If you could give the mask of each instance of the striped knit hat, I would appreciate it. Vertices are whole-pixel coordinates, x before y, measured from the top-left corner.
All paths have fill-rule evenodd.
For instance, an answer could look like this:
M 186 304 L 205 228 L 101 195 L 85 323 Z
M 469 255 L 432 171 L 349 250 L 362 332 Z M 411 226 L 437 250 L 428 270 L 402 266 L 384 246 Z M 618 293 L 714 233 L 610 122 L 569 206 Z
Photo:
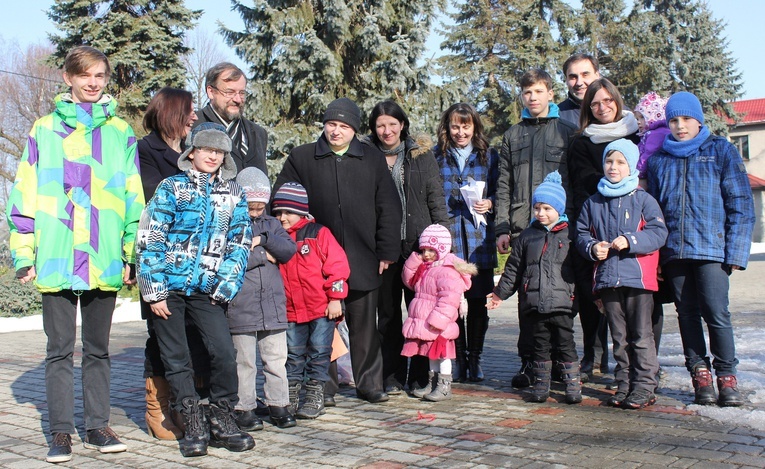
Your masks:
M 443 259 L 445 255 L 449 253 L 451 249 L 451 238 L 450 231 L 441 225 L 434 224 L 425 228 L 419 239 L 419 245 L 420 249 L 425 248 L 433 249 L 437 254 L 437 259 L 439 260 Z
M 538 203 L 544 203 L 549 205 L 561 215 L 565 214 L 566 200 L 566 194 L 562 184 L 562 179 L 557 170 L 549 173 L 533 193 L 532 202 L 532 206 Z
M 272 212 L 283 210 L 303 216 L 309 216 L 308 196 L 306 190 L 301 184 L 294 182 L 288 182 L 281 186 L 275 193 L 272 203 Z
M 259 202 L 268 203 L 271 193 L 271 188 L 269 179 L 260 169 L 253 167 L 247 167 L 240 172 L 236 178 L 237 183 L 244 189 L 247 202 Z

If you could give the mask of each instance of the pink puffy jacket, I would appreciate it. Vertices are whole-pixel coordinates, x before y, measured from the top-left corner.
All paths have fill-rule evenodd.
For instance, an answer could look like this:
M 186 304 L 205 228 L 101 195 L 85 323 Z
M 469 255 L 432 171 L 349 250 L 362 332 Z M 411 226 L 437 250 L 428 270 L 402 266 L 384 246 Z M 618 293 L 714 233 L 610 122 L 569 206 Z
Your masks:
M 415 286 L 410 285 L 422 261 L 415 251 L 405 262 L 402 272 L 402 279 L 407 286 L 415 291 L 415 296 L 409 306 L 408 317 L 403 325 L 403 334 L 405 338 L 433 341 L 441 334 L 445 339 L 456 339 L 460 333 L 457 324 L 458 310 L 463 293 L 471 287 L 471 276 L 478 272 L 474 264 L 467 263 L 451 253 L 446 255 L 443 259 L 428 265 Z

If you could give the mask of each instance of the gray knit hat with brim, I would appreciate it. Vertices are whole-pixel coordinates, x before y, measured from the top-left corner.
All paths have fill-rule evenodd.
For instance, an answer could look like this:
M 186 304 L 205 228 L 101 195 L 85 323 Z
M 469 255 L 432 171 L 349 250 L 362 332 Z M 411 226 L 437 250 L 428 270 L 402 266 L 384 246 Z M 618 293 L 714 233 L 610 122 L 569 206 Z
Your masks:
M 237 169 L 234 161 L 230 154 L 232 147 L 232 143 L 231 139 L 226 132 L 226 128 L 221 124 L 210 122 L 203 122 L 192 129 L 186 140 L 187 149 L 180 156 L 178 162 L 178 168 L 184 172 L 193 167 L 188 157 L 194 148 L 207 148 L 220 150 L 225 152 L 220 172 L 221 177 L 227 180 L 236 177 L 237 173 Z
M 322 122 L 325 123 L 332 120 L 342 122 L 353 128 L 355 132 L 359 131 L 361 120 L 361 113 L 359 108 L 353 101 L 348 98 L 340 98 L 331 102 L 326 109 Z

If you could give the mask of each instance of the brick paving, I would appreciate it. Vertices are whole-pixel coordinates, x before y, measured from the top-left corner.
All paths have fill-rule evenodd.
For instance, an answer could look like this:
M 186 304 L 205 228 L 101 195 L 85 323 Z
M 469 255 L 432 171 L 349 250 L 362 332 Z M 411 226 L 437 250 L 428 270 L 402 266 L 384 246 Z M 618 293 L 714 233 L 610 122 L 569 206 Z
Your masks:
M 74 458 L 62 467 L 95 468 L 239 468 L 262 467 L 296 468 L 349 467 L 391 469 L 409 467 L 531 467 L 646 468 L 726 468 L 765 467 L 765 433 L 742 425 L 722 423 L 696 414 L 686 407 L 693 397 L 686 392 L 663 390 L 656 405 L 637 412 L 606 407 L 601 403 L 610 393 L 603 382 L 585 385 L 583 405 L 565 405 L 562 385 L 554 384 L 551 400 L 543 404 L 525 403 L 521 392 L 510 387 L 510 378 L 519 365 L 515 352 L 517 333 L 513 298 L 492 316 L 484 358 L 486 381 L 479 384 L 455 384 L 453 400 L 439 403 L 427 403 L 403 396 L 392 397 L 388 403 L 372 405 L 356 398 L 353 388 L 343 387 L 337 398 L 337 406 L 315 421 L 300 420 L 295 428 L 281 430 L 268 424 L 263 431 L 253 432 L 257 448 L 244 454 L 211 447 L 206 458 L 182 458 L 175 442 L 160 442 L 149 437 L 145 430 L 142 370 L 145 325 L 141 322 L 114 324 L 112 334 L 112 426 L 129 448 L 125 453 L 106 455 L 82 447 L 82 402 L 76 402 L 76 422 L 81 435 L 74 435 Z M 32 469 L 45 466 L 47 421 L 44 381 L 45 335 L 39 331 L 0 334 L 0 468 Z M 761 324 L 765 316 L 763 297 L 751 289 L 765 274 L 765 259 L 760 259 L 746 272 L 735 274 L 731 310 L 752 313 L 733 316 L 736 326 Z M 674 316 L 668 306 L 664 331 L 677 331 Z M 77 387 L 79 383 L 79 352 L 75 358 Z M 751 404 L 751 410 L 762 410 L 763 404 Z

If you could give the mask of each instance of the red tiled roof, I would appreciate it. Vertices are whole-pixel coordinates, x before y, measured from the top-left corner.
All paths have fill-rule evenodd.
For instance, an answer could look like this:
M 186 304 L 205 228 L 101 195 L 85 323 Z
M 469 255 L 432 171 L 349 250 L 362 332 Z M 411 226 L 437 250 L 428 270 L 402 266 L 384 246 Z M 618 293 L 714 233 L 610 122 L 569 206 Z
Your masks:
M 749 181 L 750 183 L 750 187 L 753 189 L 765 189 L 765 179 L 760 178 L 751 174 L 748 174 Z
M 744 100 L 732 102 L 731 104 L 735 112 L 739 115 L 742 120 L 738 125 L 745 125 L 765 122 L 765 98 Z M 732 121 L 728 120 L 728 125 L 733 125 Z

